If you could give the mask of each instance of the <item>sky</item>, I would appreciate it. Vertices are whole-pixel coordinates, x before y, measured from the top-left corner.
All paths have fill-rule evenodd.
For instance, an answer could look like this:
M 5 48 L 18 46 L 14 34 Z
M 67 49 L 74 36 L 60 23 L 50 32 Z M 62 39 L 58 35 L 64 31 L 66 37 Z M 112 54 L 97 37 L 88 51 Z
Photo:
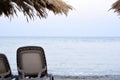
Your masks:
M 6 17 L 2 16 L 0 16 L 0 36 L 32 36 L 53 37 L 91 37 L 120 37 L 120 16 L 112 10 L 108 11 L 111 7 L 112 3 L 113 3 L 117 0 L 62 0 L 73 6 L 74 8 L 71 12 L 70 10 L 67 16 L 59 14 L 60 15 L 55 15 L 51 12 L 49 10 L 48 15 L 49 16 L 45 19 L 41 19 L 37 18 L 33 21 L 34 20 L 30 20 L 28 23 L 25 17 L 20 13 L 17 13 L 20 15 L 14 17 L 10 19 Z

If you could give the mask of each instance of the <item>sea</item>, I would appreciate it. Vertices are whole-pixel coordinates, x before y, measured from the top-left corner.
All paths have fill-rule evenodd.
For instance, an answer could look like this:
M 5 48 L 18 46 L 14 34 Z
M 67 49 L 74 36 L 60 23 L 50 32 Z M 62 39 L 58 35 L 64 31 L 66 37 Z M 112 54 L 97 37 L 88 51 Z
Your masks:
M 71 76 L 90 75 L 120 75 L 120 37 L 0 37 L 0 53 L 2 53 L 6 55 L 9 61 L 10 66 L 13 74 L 17 75 L 18 74 L 17 69 L 16 56 L 16 52 L 19 47 L 26 46 L 42 46 L 45 52 L 47 63 L 48 73 L 55 75 L 66 76 Z

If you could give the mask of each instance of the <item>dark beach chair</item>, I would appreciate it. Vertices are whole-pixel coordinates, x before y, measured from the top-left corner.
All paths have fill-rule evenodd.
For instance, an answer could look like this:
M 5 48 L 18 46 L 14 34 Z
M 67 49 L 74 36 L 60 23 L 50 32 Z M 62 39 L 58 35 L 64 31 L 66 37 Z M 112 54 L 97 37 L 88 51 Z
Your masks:
M 11 70 L 6 56 L 5 55 L 0 53 L 0 80 L 12 80 L 13 76 L 11 72 Z
M 47 73 L 47 65 L 45 56 L 43 48 L 35 46 L 25 46 L 27 47 L 22 47 L 18 48 L 17 53 L 17 60 L 18 76 L 18 80 L 53 80 L 53 76 Z

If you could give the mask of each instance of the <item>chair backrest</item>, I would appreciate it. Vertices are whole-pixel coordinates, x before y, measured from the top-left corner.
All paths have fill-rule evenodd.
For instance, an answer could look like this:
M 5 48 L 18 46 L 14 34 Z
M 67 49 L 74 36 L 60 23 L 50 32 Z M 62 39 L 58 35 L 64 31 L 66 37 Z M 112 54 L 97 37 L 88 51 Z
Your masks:
M 4 77 L 9 77 L 13 74 L 11 74 L 11 70 L 6 56 L 5 55 L 0 53 L 0 76 L 4 75 Z
M 24 71 L 25 75 L 28 76 L 37 76 L 40 71 L 45 67 L 47 66 L 46 61 L 46 60 L 43 48 L 36 46 L 25 46 L 27 47 L 22 47 L 18 48 L 17 53 L 17 67 L 19 67 L 17 68 L 23 71 Z M 47 70 L 43 73 L 46 74 L 47 74 Z M 19 70 L 18 71 L 18 73 L 21 74 L 21 72 L 19 72 Z

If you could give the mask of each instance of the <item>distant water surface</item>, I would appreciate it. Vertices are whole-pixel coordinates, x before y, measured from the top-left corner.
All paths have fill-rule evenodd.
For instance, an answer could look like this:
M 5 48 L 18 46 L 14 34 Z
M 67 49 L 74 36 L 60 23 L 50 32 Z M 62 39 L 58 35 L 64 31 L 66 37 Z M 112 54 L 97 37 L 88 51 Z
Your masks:
M 0 52 L 6 54 L 9 60 L 11 68 L 12 68 L 13 74 L 17 74 L 16 59 L 16 51 L 19 47 L 24 46 L 41 46 L 44 48 L 47 60 L 48 68 L 48 72 L 53 74 L 56 75 L 65 75 L 69 76 L 71 75 L 75 76 L 84 75 L 120 75 L 120 39 L 119 37 L 113 38 L 74 38 L 54 37 L 0 37 Z

